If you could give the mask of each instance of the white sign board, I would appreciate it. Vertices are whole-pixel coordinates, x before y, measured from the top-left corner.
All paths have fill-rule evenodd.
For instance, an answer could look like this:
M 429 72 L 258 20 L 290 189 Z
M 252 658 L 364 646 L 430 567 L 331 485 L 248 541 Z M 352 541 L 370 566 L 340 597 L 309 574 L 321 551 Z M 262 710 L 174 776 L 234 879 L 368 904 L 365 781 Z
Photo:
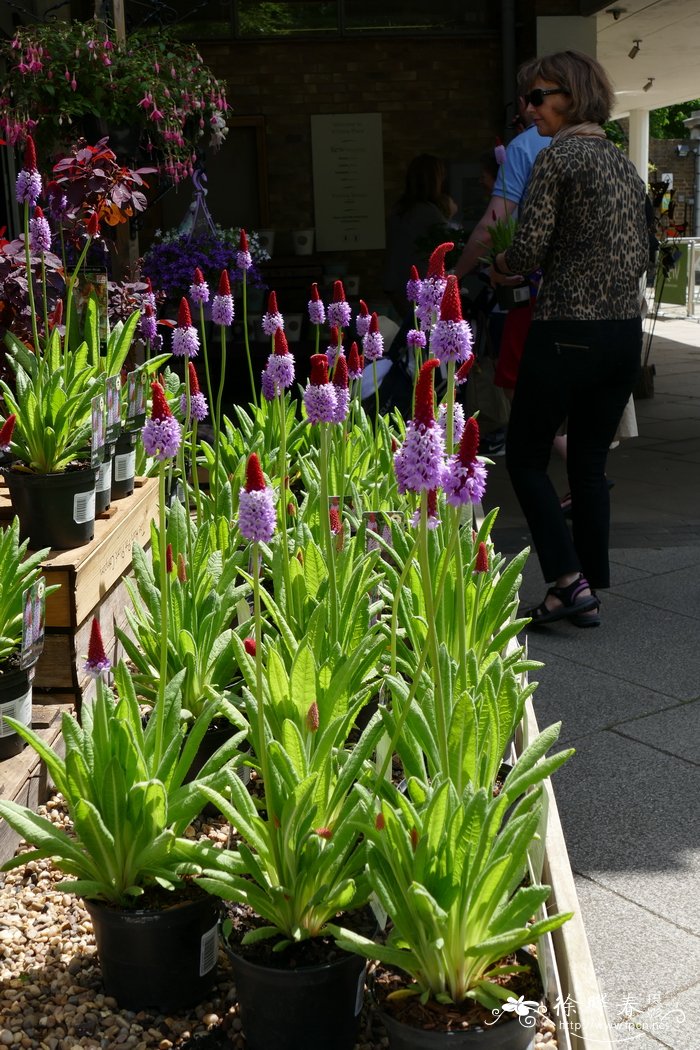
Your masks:
M 316 247 L 317 251 L 341 251 L 365 249 L 384 249 L 385 243 L 384 187 L 381 114 L 311 115 L 312 151 L 315 213 Z

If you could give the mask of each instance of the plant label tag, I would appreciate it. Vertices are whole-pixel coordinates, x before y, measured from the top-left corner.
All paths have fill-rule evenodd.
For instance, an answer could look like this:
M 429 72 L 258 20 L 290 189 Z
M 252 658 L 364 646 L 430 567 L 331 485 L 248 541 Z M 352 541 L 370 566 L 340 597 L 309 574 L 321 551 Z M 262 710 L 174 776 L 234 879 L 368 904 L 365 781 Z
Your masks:
M 106 377 L 106 438 L 107 442 L 115 442 L 118 438 L 121 427 L 121 380 L 119 375 Z
M 26 668 L 34 664 L 43 650 L 44 640 L 45 614 L 45 580 L 41 578 L 23 592 L 23 620 L 22 643 L 20 654 L 20 668 Z
M 103 458 L 103 451 L 106 441 L 105 418 L 105 396 L 101 394 L 93 398 L 91 402 L 91 422 L 92 426 L 91 443 L 91 465 L 96 469 Z
M 361 1013 L 364 1002 L 364 993 L 366 974 L 366 967 L 361 972 L 358 980 L 355 1003 L 354 1016 L 356 1017 Z
M 147 374 L 144 369 L 138 369 L 129 373 L 126 378 L 126 412 L 124 422 L 124 429 L 128 431 L 136 431 L 144 426 L 146 414 L 146 394 Z
M 102 492 L 111 489 L 112 475 L 112 456 L 107 454 L 99 466 L 99 472 L 96 485 L 96 492 Z
M 76 494 L 74 497 L 73 518 L 76 524 L 84 524 L 94 519 L 95 515 L 95 489 L 91 489 L 90 491 Z
M 216 964 L 218 953 L 218 923 L 209 930 L 205 932 L 202 936 L 200 944 L 200 959 L 199 974 L 201 978 L 212 970 Z
M 32 689 L 30 687 L 25 694 L 11 701 L 0 704 L 0 738 L 8 737 L 14 734 L 14 730 L 5 721 L 5 716 L 8 716 L 25 725 L 31 725 L 32 702 Z
M 135 471 L 136 456 L 135 449 L 127 453 L 116 455 L 114 463 L 114 481 L 121 482 L 134 477 Z

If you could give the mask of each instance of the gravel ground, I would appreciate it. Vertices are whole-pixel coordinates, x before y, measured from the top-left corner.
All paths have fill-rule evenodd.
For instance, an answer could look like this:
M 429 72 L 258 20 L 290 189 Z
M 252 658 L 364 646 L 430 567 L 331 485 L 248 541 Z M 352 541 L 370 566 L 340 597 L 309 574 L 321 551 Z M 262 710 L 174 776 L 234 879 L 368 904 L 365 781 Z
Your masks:
M 120 1010 L 116 1001 L 104 995 L 90 919 L 80 899 L 53 889 L 63 876 L 52 870 L 49 861 L 35 861 L 0 876 L 0 1047 L 19 1047 L 34 1050 L 166 1050 L 228 1050 L 245 1048 L 226 953 L 220 952 L 218 980 L 212 998 L 189 1012 L 168 1015 Z M 357 1050 L 381 1050 L 388 1045 L 382 1025 L 365 1007 Z M 556 1050 L 555 1023 L 546 1016 L 540 1021 L 534 1050 Z M 61 801 L 53 798 L 39 811 L 58 824 L 67 821 Z M 227 833 L 213 823 L 202 828 L 212 839 L 224 840 Z

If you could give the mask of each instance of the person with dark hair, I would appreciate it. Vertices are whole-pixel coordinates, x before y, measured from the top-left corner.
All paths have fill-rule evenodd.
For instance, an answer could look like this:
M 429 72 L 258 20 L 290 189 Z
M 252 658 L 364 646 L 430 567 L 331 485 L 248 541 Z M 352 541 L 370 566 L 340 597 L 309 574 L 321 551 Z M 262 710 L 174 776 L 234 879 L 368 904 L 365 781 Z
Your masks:
M 449 239 L 447 225 L 456 212 L 456 205 L 446 190 L 446 166 L 437 156 L 422 153 L 413 159 L 408 166 L 404 191 L 389 219 L 387 229 L 387 248 L 383 284 L 383 288 L 402 321 L 406 319 L 411 308 L 406 295 L 406 286 L 412 265 L 416 266 L 421 276 L 425 276 L 431 251 L 442 240 Z
M 507 437 L 506 462 L 515 492 L 526 517 L 545 580 L 552 583 L 540 605 L 525 611 L 536 627 L 566 618 L 579 627 L 598 626 L 600 602 L 595 589 L 609 587 L 609 497 L 605 474 L 607 453 L 640 369 L 642 337 L 640 279 L 647 267 L 649 250 L 645 213 L 645 186 L 633 165 L 607 137 L 601 125 L 609 119 L 615 95 L 600 63 L 580 52 L 568 51 L 542 57 L 528 64 L 527 112 L 540 134 L 553 140 L 535 161 L 512 245 L 496 256 L 489 274 L 494 285 L 541 268 L 543 276 L 518 374 Z M 553 439 L 567 418 L 567 470 L 571 496 L 571 533 L 547 471 Z

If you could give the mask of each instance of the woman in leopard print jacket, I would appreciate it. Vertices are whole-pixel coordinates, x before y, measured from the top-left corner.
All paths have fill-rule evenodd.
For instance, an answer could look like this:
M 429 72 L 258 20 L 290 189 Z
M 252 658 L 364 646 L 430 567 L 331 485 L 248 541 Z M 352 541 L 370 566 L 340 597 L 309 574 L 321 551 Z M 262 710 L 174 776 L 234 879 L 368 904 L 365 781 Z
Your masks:
M 536 626 L 565 618 L 581 627 L 599 625 L 600 601 L 594 589 L 609 587 L 609 494 L 605 476 L 606 454 L 637 377 L 641 357 L 640 279 L 648 264 L 648 239 L 645 218 L 645 187 L 631 162 L 606 137 L 601 125 L 609 118 L 614 95 L 606 73 L 593 58 L 571 50 L 532 61 L 528 110 L 541 135 L 552 135 L 552 144 L 536 158 L 512 247 L 495 257 L 491 283 L 508 283 L 513 274 L 528 274 L 541 267 L 543 277 L 519 372 L 508 431 L 506 466 L 529 526 L 545 580 L 552 583 L 542 604 L 525 612 Z M 572 531 L 568 526 L 547 471 L 553 440 L 565 419 L 567 423 L 567 468 L 572 501 Z

